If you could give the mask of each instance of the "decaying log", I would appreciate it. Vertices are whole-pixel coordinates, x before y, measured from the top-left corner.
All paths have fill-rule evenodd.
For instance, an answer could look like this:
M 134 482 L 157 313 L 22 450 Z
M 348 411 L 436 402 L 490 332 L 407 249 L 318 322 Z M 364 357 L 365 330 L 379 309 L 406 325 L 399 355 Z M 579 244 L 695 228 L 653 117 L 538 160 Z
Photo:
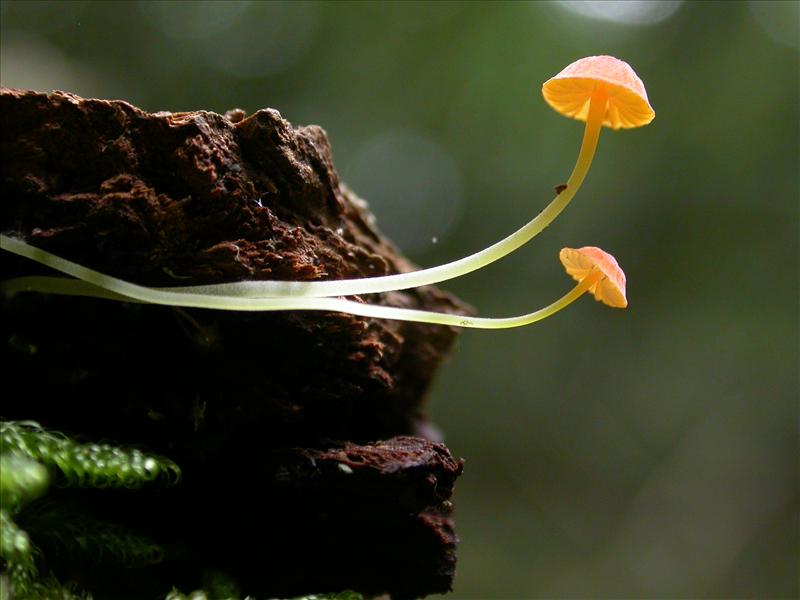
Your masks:
M 176 550 L 153 573 L 153 581 L 193 567 L 221 568 L 245 583 L 246 594 L 286 596 L 348 588 L 409 598 L 448 590 L 453 580 L 455 543 L 449 497 L 462 465 L 442 445 L 414 436 L 433 429 L 426 422 L 422 405 L 437 367 L 451 350 L 456 334 L 454 328 L 369 319 L 335 313 L 231 313 L 24 293 L 2 303 L 4 389 L 3 418 L 36 420 L 45 426 L 96 439 L 139 445 L 174 458 L 185 471 L 179 488 L 149 496 L 110 495 L 102 502 L 112 517 L 121 511 Z M 246 118 L 241 112 L 146 113 L 124 102 L 83 99 L 65 92 L 42 93 L 3 89 L 0 97 L 0 229 L 65 258 L 135 283 L 159 286 L 203 284 L 246 279 L 319 280 L 384 275 L 414 268 L 378 231 L 365 203 L 339 181 L 324 130 L 315 126 L 293 128 L 276 110 L 261 110 Z M 373 303 L 466 313 L 470 309 L 433 286 L 364 297 Z M 47 268 L 3 252 L 0 278 L 49 273 Z

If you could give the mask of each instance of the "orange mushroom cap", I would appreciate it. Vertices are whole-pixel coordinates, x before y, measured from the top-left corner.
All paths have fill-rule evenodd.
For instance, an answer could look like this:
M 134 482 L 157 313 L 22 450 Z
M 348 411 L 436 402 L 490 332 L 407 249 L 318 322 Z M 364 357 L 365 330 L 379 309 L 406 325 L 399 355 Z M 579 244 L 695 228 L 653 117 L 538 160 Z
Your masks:
M 586 122 L 591 95 L 598 86 L 602 86 L 608 95 L 608 104 L 603 124 L 614 129 L 639 127 L 649 123 L 655 118 L 655 112 L 649 103 L 646 90 L 642 81 L 628 63 L 610 56 L 593 56 L 580 59 L 574 62 L 543 84 L 542 93 L 547 103 L 559 113 Z
M 626 277 L 616 260 L 612 255 L 597 247 L 584 247 L 579 249 L 565 248 L 560 251 L 559 257 L 567 272 L 578 282 L 583 281 L 593 269 L 597 269 L 602 273 L 602 277 L 589 288 L 589 292 L 599 301 L 612 307 L 623 308 L 627 307 L 626 290 Z

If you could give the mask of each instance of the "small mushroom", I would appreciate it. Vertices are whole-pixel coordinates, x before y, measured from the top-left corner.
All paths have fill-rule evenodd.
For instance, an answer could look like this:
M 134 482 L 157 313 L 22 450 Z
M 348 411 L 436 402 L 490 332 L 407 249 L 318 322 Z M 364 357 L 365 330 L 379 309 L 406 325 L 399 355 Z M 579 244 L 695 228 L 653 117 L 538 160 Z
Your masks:
M 593 56 L 580 59 L 574 62 L 543 84 L 542 91 L 544 98 L 548 104 L 561 114 L 586 122 L 589 127 L 590 115 L 607 127 L 614 129 L 639 127 L 650 123 L 655 118 L 655 112 L 649 103 L 646 90 L 642 81 L 628 63 L 611 56 Z M 591 106 L 593 102 L 596 106 L 593 116 Z
M 584 281 L 595 270 L 599 271 L 603 275 L 587 289 L 597 300 L 609 306 L 619 308 L 625 308 L 628 304 L 626 297 L 626 277 L 616 260 L 612 255 L 597 247 L 588 246 L 579 249 L 565 248 L 560 251 L 559 257 L 568 274 L 572 276 L 579 283 Z

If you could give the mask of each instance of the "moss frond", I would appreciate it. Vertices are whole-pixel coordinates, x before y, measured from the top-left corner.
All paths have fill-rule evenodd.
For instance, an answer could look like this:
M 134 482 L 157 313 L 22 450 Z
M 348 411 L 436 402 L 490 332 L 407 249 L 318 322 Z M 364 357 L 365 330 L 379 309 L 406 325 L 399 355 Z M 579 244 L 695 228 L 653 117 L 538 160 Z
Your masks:
M 59 582 L 52 574 L 34 579 L 29 573 L 20 572 L 15 568 L 10 568 L 0 575 L 0 600 L 24 599 L 29 600 L 92 600 L 92 594 L 80 592 Z
M 109 565 L 133 568 L 160 563 L 164 557 L 164 551 L 161 545 L 145 537 L 136 535 L 127 528 L 99 520 L 60 504 L 47 502 L 31 506 L 25 513 L 23 523 L 47 555 L 64 556 L 70 557 L 70 561 L 75 561 L 85 565 Z
M 80 443 L 60 433 L 45 430 L 36 423 L 28 421 L 1 421 L 0 426 L 0 453 L 11 452 L 27 456 L 57 471 L 57 478 L 62 484 L 78 487 L 111 488 L 138 488 L 157 481 L 173 484 L 180 480 L 180 468 L 168 458 L 147 454 L 137 449 L 116 447 L 107 444 L 89 443 Z
M 31 421 L 0 421 L 0 569 L 0 600 L 8 598 L 81 600 L 92 597 L 62 585 L 45 567 L 42 550 L 73 557 L 85 564 L 133 567 L 157 563 L 163 559 L 164 551 L 158 544 L 133 534 L 126 528 L 102 522 L 53 503 L 29 503 L 46 493 L 52 471 L 57 482 L 67 486 L 102 488 L 137 488 L 155 481 L 174 483 L 179 480 L 180 470 L 171 460 L 132 449 L 115 447 L 107 444 L 82 443 L 56 432 L 48 431 Z
M 3 575 L 8 579 L 3 583 L 19 597 L 18 589 L 29 587 L 37 576 L 35 561 L 35 549 L 27 533 L 18 526 L 13 517 L 25 504 L 44 494 L 49 482 L 49 476 L 46 468 L 30 458 L 15 452 L 3 452 L 0 456 L 0 560 L 5 566 Z
M 0 508 L 2 512 L 13 513 L 17 512 L 21 506 L 41 496 L 47 489 L 49 482 L 49 475 L 47 469 L 40 463 L 14 449 L 5 452 L 6 448 L 3 444 L 0 448 Z
M 27 571 L 34 572 L 33 548 L 28 534 L 20 528 L 14 521 L 8 511 L 0 508 L 0 557 L 9 565 L 17 565 Z

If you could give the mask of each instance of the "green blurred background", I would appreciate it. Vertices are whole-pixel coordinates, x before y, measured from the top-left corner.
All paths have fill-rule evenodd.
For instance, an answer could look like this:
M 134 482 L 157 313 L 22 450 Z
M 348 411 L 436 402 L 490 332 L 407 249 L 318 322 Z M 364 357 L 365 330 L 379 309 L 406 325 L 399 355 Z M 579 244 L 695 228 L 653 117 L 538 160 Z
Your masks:
M 630 308 L 616 312 L 587 299 L 537 326 L 501 332 L 466 331 L 431 392 L 430 410 L 454 453 L 468 460 L 456 496 L 460 562 L 453 598 L 789 598 L 798 596 L 798 363 L 799 192 L 798 188 L 800 3 L 792 2 L 653 2 L 377 3 L 2 2 L 2 85 L 40 90 L 61 89 L 89 97 L 121 98 L 149 111 L 275 107 L 294 124 L 320 124 L 329 132 L 338 172 L 371 206 L 382 229 L 421 265 L 433 265 L 485 247 L 524 223 L 551 199 L 553 186 L 566 180 L 577 152 L 583 125 L 556 115 L 541 99 L 540 83 L 586 54 L 611 54 L 631 63 L 645 82 L 657 119 L 644 129 L 604 132 L 592 172 L 574 203 L 535 243 L 487 269 L 445 285 L 488 316 L 513 315 L 546 305 L 571 286 L 555 257 L 562 246 L 599 245 L 615 254 L 628 275 Z

